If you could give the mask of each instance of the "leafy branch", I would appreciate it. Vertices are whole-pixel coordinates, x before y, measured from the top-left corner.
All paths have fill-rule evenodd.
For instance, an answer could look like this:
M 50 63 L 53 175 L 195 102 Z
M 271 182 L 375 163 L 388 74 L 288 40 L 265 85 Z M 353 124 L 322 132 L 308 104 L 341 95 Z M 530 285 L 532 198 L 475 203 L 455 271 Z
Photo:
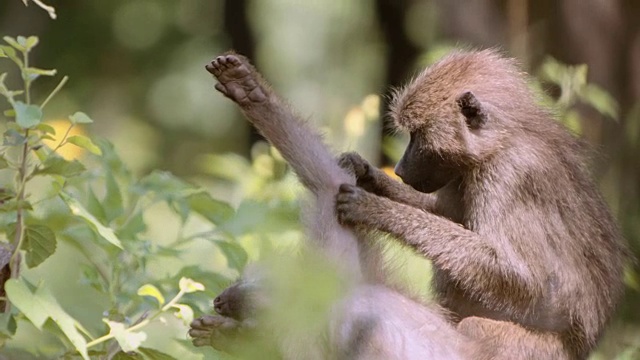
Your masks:
M 40 0 L 30 0 L 42 9 L 46 11 L 51 19 L 55 19 L 57 18 L 56 11 L 54 7 L 46 4 Z M 29 6 L 29 0 L 22 0 L 25 6 Z
M 158 289 L 154 285 L 146 284 L 139 288 L 138 295 L 152 297 L 156 299 L 161 307 L 150 316 L 144 315 L 132 326 L 125 328 L 124 324 L 103 319 L 104 322 L 107 323 L 111 330 L 108 334 L 87 343 L 85 348 L 90 348 L 115 338 L 121 348 L 125 351 L 132 351 L 138 348 L 141 342 L 146 339 L 146 335 L 141 336 L 141 333 L 135 333 L 162 315 L 173 309 L 178 309 L 177 316 L 181 317 L 188 324 L 193 318 L 193 313 L 187 305 L 179 304 L 179 300 L 186 294 L 198 291 L 204 291 L 203 285 L 187 278 L 181 278 L 179 282 L 179 292 L 170 301 L 165 304 L 164 298 Z
M 17 140 L 14 145 L 21 146 L 16 183 L 17 194 L 16 199 L 16 218 L 15 233 L 13 241 L 13 251 L 10 262 L 11 277 L 16 279 L 19 275 L 20 263 L 20 252 L 25 238 L 25 216 L 24 211 L 27 206 L 25 202 L 25 193 L 28 180 L 30 139 L 30 131 L 42 121 L 42 108 L 31 104 L 31 86 L 33 81 L 42 75 L 51 76 L 55 75 L 55 70 L 46 70 L 30 67 L 29 62 L 29 53 L 38 43 L 38 37 L 24 37 L 20 36 L 16 39 L 7 36 L 3 38 L 10 46 L 0 46 L 0 57 L 8 57 L 19 67 L 22 77 L 24 90 L 17 92 L 8 90 L 4 84 L 0 82 L 0 94 L 4 95 L 12 106 L 18 128 L 13 130 Z M 15 96 L 24 95 L 24 102 L 16 101 Z M 23 130 L 23 135 L 17 132 Z M 18 57 L 18 51 L 22 56 Z

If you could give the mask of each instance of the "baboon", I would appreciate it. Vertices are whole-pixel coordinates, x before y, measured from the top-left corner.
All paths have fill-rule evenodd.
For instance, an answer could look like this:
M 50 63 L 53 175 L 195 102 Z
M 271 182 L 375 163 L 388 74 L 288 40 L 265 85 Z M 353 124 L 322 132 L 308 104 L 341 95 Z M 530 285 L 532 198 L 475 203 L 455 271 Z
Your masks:
M 335 314 L 357 312 L 361 318 L 345 320 L 341 325 L 352 330 L 348 337 L 338 330 L 325 348 L 317 351 L 319 359 L 330 357 L 331 349 L 354 359 L 348 349 L 358 349 L 361 358 L 568 359 L 585 357 L 596 344 L 622 293 L 622 267 L 627 253 L 624 242 L 586 167 L 583 145 L 540 107 L 514 63 L 493 51 L 454 53 L 424 71 L 410 84 L 395 94 L 391 115 L 397 125 L 410 133 L 410 143 L 396 171 L 406 184 L 396 182 L 355 154 L 345 154 L 340 158 L 341 172 L 320 141 L 272 92 L 247 61 L 236 55 L 216 59 L 208 69 L 221 81 L 215 87 L 240 105 L 244 113 L 283 154 L 305 185 L 316 195 L 317 211 L 310 214 L 312 228 L 322 241 L 315 245 L 341 264 L 359 264 L 363 277 L 352 298 L 345 301 Z M 440 303 L 452 316 L 419 304 L 381 284 L 365 285 L 373 266 L 367 256 L 357 257 L 357 244 L 366 247 L 366 239 L 356 238 L 357 229 L 377 229 L 391 234 L 432 261 L 435 269 L 434 286 Z M 214 343 L 221 326 L 213 320 L 229 317 L 204 317 L 194 322 L 192 332 L 196 346 Z M 382 319 L 358 345 L 344 339 L 359 338 L 361 319 L 366 313 Z M 335 210 L 341 223 L 356 227 L 351 232 L 335 224 L 332 197 L 338 191 Z M 399 345 L 404 336 L 421 345 L 408 351 Z M 415 331 L 429 324 L 438 324 L 438 332 Z M 345 271 L 357 278 L 359 269 L 346 265 Z M 391 336 L 383 324 L 389 324 L 398 335 Z M 365 346 L 375 341 L 383 350 Z M 229 292 L 224 292 L 220 301 L 229 301 Z M 216 308 L 221 314 L 232 315 L 222 307 Z M 457 325 L 457 330 L 447 326 L 448 320 Z M 376 253 L 361 248 L 360 254 Z
M 318 135 L 272 92 L 266 83 L 245 58 L 232 52 L 216 58 L 207 68 L 217 79 L 216 89 L 238 104 L 245 115 L 270 142 L 278 149 L 313 195 L 314 204 L 305 215 L 309 232 L 310 246 L 323 254 L 325 258 L 338 268 L 341 274 L 356 285 L 332 309 L 325 335 L 302 341 L 283 338 L 278 346 L 282 358 L 295 359 L 483 359 L 489 359 L 491 351 L 457 331 L 443 308 L 423 305 L 380 283 L 371 283 L 364 280 L 370 277 L 365 272 L 375 267 L 359 264 L 369 261 L 363 254 L 367 255 L 366 241 L 359 240 L 355 232 L 338 224 L 335 210 L 335 197 L 341 184 L 356 184 L 355 177 L 340 167 Z M 255 328 L 255 324 L 248 324 L 254 314 L 241 305 L 264 296 L 253 275 L 245 273 L 242 280 L 228 289 L 215 300 L 215 309 L 220 315 L 207 315 L 195 320 L 189 332 L 196 346 L 210 345 L 225 350 L 229 337 Z
M 337 201 L 337 214 L 341 223 L 375 229 L 388 233 L 432 261 L 435 269 L 434 284 L 441 305 L 454 313 L 459 330 L 477 340 L 487 339 L 517 346 L 501 327 L 507 321 L 528 329 L 531 337 L 522 340 L 524 347 L 529 340 L 543 345 L 530 358 L 585 358 L 596 345 L 623 292 L 623 267 L 627 256 L 626 244 L 587 168 L 584 145 L 540 106 L 514 61 L 489 50 L 476 52 L 455 52 L 428 68 L 395 94 L 390 114 L 397 126 L 410 134 L 410 142 L 395 171 L 405 184 L 397 183 L 354 153 L 343 155 L 339 163 L 356 174 L 358 186 L 347 183 L 341 186 Z

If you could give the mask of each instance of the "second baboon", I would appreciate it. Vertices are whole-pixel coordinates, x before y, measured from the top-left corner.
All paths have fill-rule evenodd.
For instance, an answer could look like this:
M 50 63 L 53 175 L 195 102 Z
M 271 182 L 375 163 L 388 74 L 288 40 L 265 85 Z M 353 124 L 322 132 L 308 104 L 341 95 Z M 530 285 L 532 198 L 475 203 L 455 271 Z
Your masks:
M 410 142 L 395 171 L 406 185 L 394 181 L 354 153 L 342 155 L 341 164 L 356 174 L 358 187 L 351 184 L 342 185 L 337 200 L 338 217 L 344 223 L 387 232 L 431 260 L 435 269 L 434 285 L 441 305 L 452 311 L 461 331 L 476 339 L 483 339 L 508 346 L 533 349 L 529 357 L 539 359 L 569 358 L 584 359 L 597 344 L 623 293 L 622 274 L 626 256 L 626 245 L 587 168 L 584 146 L 538 104 L 523 75 L 513 61 L 493 51 L 453 53 L 427 69 L 408 85 L 395 94 L 391 114 L 396 125 L 410 134 Z M 516 323 L 529 330 L 531 337 L 518 344 L 502 328 L 505 322 Z M 544 345 L 529 347 L 528 341 Z

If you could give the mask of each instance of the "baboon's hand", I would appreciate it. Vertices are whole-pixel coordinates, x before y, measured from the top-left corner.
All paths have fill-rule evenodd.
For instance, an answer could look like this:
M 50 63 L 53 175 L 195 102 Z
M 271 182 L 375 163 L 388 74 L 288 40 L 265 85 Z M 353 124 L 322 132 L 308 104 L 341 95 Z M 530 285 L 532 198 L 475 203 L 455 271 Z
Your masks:
M 380 210 L 385 211 L 379 208 L 378 196 L 374 195 L 359 187 L 349 184 L 342 184 L 336 197 L 336 212 L 339 222 L 346 225 L 371 225 L 375 226 L 375 224 L 371 224 L 372 216 Z
M 241 322 L 231 318 L 218 315 L 206 315 L 194 320 L 190 325 L 190 329 L 188 333 L 192 338 L 193 345 L 197 347 L 210 346 L 218 350 L 233 353 L 236 347 L 241 345 L 241 339 L 245 337 L 250 337 L 254 335 L 255 329 L 252 321 L 246 320 Z
M 206 346 L 211 346 L 218 350 L 227 351 L 230 343 L 239 331 L 240 323 L 234 319 L 217 315 L 206 315 L 194 320 L 190 325 L 190 329 L 188 333 L 192 338 L 193 345 L 197 347 Z
M 357 152 L 348 152 L 341 154 L 338 160 L 339 166 L 356 176 L 356 184 L 366 190 L 373 193 L 378 194 L 380 185 L 376 179 L 375 169 L 363 158 Z
M 338 160 L 339 166 L 356 176 L 358 182 L 370 180 L 371 174 L 370 164 L 356 152 L 347 152 L 341 154 Z
M 206 70 L 212 74 L 217 78 L 218 82 L 215 86 L 216 89 L 241 106 L 248 106 L 266 101 L 268 97 L 266 92 L 260 85 L 260 77 L 255 71 L 253 67 L 245 57 L 232 53 L 227 53 L 217 57 L 209 64 L 205 66 Z

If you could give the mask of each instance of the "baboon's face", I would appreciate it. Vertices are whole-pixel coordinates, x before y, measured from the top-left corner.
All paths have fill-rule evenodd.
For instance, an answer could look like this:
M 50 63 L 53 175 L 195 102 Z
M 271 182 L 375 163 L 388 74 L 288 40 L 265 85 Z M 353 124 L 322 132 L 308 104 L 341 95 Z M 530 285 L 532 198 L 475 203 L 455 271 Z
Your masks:
M 398 163 L 395 169 L 395 173 L 407 184 L 419 191 L 429 193 L 438 190 L 454 179 L 461 175 L 457 166 L 444 159 L 443 155 L 428 148 L 425 143 L 425 136 L 417 132 L 413 132 L 410 136 L 410 141 L 401 159 Z
M 238 282 L 224 290 L 221 294 L 214 299 L 214 308 L 216 312 L 223 316 L 232 318 L 238 320 L 243 320 L 249 316 L 247 312 L 247 300 L 249 296 L 246 286 L 242 282 Z
M 433 192 L 443 187 L 450 182 L 458 178 L 476 162 L 480 159 L 483 148 L 482 141 L 478 141 L 482 136 L 483 128 L 487 120 L 487 116 L 480 103 L 471 91 L 465 91 L 457 95 L 444 100 L 442 104 L 425 106 L 421 99 L 407 102 L 408 106 L 399 113 L 403 121 L 410 124 L 410 142 L 395 170 L 397 175 L 406 183 L 418 190 L 424 192 Z
M 248 268 L 247 273 L 244 278 L 238 281 L 224 290 L 214 301 L 214 310 L 220 315 L 242 321 L 246 319 L 255 317 L 258 312 L 270 306 L 270 295 L 268 292 L 268 287 L 264 286 L 266 281 L 263 276 L 254 276 L 255 268 Z

